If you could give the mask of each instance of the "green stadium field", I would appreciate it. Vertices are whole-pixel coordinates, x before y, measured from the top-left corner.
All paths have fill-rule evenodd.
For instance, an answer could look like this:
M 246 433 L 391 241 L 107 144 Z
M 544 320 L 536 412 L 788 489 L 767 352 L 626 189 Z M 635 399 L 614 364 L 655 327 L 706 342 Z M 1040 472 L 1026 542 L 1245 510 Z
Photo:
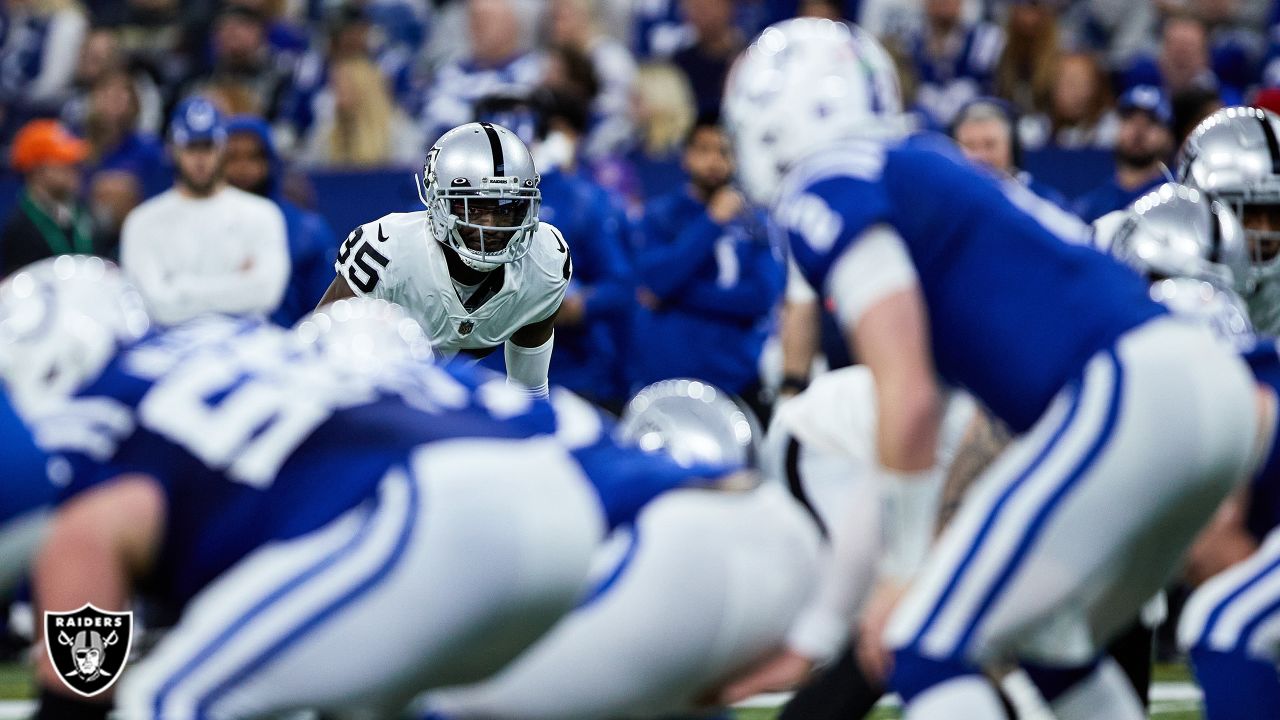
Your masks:
M 0 720 L 17 720 L 24 717 L 29 709 L 24 704 L 14 701 L 27 701 L 32 696 L 30 673 L 24 666 L 12 664 L 0 664 Z M 1197 702 L 1179 699 L 1158 700 L 1153 705 L 1151 716 L 1154 720 L 1199 720 L 1201 716 Z M 1185 667 L 1177 665 L 1156 667 L 1155 679 L 1159 687 L 1155 694 L 1158 699 L 1161 695 L 1160 688 L 1172 690 L 1189 687 L 1190 677 Z M 746 708 L 735 711 L 735 720 L 773 720 L 777 714 L 777 708 Z M 889 720 L 901 716 L 895 708 L 885 707 L 878 710 L 868 717 L 872 720 Z

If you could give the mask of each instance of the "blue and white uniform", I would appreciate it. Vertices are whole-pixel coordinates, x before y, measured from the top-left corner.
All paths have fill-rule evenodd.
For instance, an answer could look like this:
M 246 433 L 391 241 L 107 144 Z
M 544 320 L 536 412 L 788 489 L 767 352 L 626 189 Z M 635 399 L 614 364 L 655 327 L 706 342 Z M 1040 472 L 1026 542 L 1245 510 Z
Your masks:
M 181 621 L 149 658 L 123 676 L 118 702 L 125 718 L 213 718 L 255 716 L 300 707 L 344 710 L 359 706 L 391 715 L 416 691 L 442 684 L 473 681 L 495 671 L 570 609 L 583 587 L 593 550 L 607 529 L 632 519 L 656 494 L 692 481 L 695 473 L 664 459 L 618 448 L 595 410 L 570 395 L 536 402 L 507 389 L 503 381 L 417 365 L 376 372 L 345 368 L 299 346 L 288 333 L 256 321 L 212 317 L 154 334 L 124 349 L 63 409 L 41 418 L 36 431 L 47 449 L 65 458 L 71 471 L 64 501 L 124 474 L 153 477 L 166 497 L 165 532 L 154 567 L 138 588 L 183 610 Z M 331 661 L 336 656 L 378 660 L 362 666 Z
M 1264 717 L 1264 708 L 1280 708 L 1280 529 L 1280 451 L 1280 428 L 1271 428 L 1271 449 L 1251 483 L 1247 529 L 1262 540 L 1259 548 L 1252 556 L 1207 581 L 1193 593 L 1184 609 L 1179 626 L 1179 644 L 1190 656 L 1197 679 L 1204 692 L 1207 720 L 1240 720 Z M 1280 359 L 1275 340 L 1266 339 L 1245 355 L 1259 383 L 1280 394 Z
M 645 507 L 634 525 L 620 529 L 597 554 L 593 576 L 598 578 L 583 603 L 509 666 L 480 684 L 429 694 L 425 720 L 595 720 L 599 718 L 664 718 L 695 713 L 708 691 L 782 644 L 791 625 L 813 590 L 819 563 L 819 531 L 801 507 L 779 487 L 768 485 L 743 494 L 686 490 L 669 492 Z
M 795 259 L 808 282 L 834 300 L 843 323 L 852 327 L 875 302 L 898 290 L 918 288 L 926 305 L 934 366 L 945 383 L 965 389 L 1022 437 L 980 478 L 895 613 L 886 638 L 898 654 L 893 682 L 908 699 L 939 682 L 976 672 L 978 665 L 1012 657 L 1056 667 L 1085 668 L 1099 656 L 1103 643 L 1134 616 L 1172 573 L 1180 554 L 1217 504 L 1247 472 L 1253 441 L 1252 383 L 1245 365 L 1206 330 L 1168 317 L 1136 274 L 1092 249 L 1063 241 L 1080 226 L 1024 190 L 1001 184 L 971 168 L 937 138 L 920 134 L 898 142 L 844 141 L 791 166 L 780 190 L 775 217 L 789 230 Z
M 57 487 L 50 482 L 46 471 L 47 457 L 36 445 L 30 432 L 18 417 L 4 392 L 0 390 L 0 484 L 4 485 L 0 497 L 0 595 L 6 592 L 25 570 L 31 556 L 43 536 L 49 510 L 57 495 Z

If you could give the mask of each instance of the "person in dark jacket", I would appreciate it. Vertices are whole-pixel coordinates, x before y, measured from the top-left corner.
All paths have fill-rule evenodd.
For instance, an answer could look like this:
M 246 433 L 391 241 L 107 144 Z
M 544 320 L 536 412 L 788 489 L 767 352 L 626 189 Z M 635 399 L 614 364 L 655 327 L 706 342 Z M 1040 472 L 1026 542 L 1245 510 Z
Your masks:
M 314 308 L 332 280 L 337 250 L 337 239 L 327 221 L 317 213 L 304 209 L 284 198 L 280 190 L 283 173 L 283 164 L 271 140 L 270 129 L 265 121 L 255 116 L 239 116 L 229 120 L 225 172 L 228 183 L 240 189 L 270 199 L 278 205 L 285 218 L 291 266 L 291 275 L 281 304 L 271 317 L 272 322 L 290 327 Z
M 699 378 L 738 395 L 767 421 L 766 405 L 760 396 L 759 360 L 773 311 L 783 289 L 786 269 L 765 212 L 748 206 L 740 193 L 730 185 L 733 168 L 727 135 L 715 122 L 704 119 L 694 126 L 687 142 L 683 161 L 690 178 L 689 184 L 649 203 L 635 256 L 639 280 L 638 298 L 643 307 L 636 320 L 630 346 L 631 381 L 635 387 L 674 376 Z
M 82 180 L 81 165 L 89 153 L 87 144 L 69 133 L 63 125 L 53 120 L 34 120 L 23 126 L 16 135 L 11 151 L 11 165 L 24 176 L 24 184 L 15 208 L 0 234 L 0 278 L 35 261 L 62 254 L 94 254 L 110 256 L 116 251 L 95 239 L 91 216 L 78 197 Z

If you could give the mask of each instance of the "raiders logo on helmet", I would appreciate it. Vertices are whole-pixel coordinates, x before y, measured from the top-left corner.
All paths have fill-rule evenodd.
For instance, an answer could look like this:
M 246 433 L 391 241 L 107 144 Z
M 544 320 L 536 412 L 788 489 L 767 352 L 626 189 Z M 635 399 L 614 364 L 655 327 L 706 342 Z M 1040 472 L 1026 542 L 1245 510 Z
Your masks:
M 131 646 L 133 623 L 133 611 L 119 612 L 103 611 L 91 604 L 87 604 L 72 612 L 44 612 L 44 634 L 46 649 L 51 662 L 65 685 L 74 692 L 86 697 L 92 697 L 105 691 L 115 683 L 127 662 Z

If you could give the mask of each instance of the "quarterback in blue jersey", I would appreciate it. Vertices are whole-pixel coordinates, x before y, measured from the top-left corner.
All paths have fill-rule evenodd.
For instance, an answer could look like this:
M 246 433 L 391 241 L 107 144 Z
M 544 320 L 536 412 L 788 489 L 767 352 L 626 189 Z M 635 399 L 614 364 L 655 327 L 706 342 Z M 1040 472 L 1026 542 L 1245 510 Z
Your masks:
M 621 448 L 611 440 L 601 416 L 584 402 L 560 392 L 552 401 L 533 400 L 499 382 L 408 362 L 373 371 L 261 321 L 208 317 L 164 331 L 151 331 L 134 293 L 113 268 L 101 260 L 66 257 L 33 266 L 0 284 L 0 375 L 46 450 L 66 461 L 68 483 L 34 567 L 35 602 L 46 611 L 72 611 L 87 603 L 118 611 L 138 592 L 181 611 L 179 623 L 144 662 L 125 671 L 114 699 L 124 718 L 217 718 L 269 715 L 295 708 L 394 714 L 413 693 L 437 685 L 473 681 L 494 671 L 544 632 L 577 599 L 602 532 L 631 519 L 655 495 L 726 471 L 679 467 L 668 459 Z M 39 669 L 43 718 L 106 717 L 107 707 L 64 695 L 55 670 L 42 654 Z M 337 654 L 376 665 L 332 662 Z
M 1141 705 L 1113 662 L 1100 660 L 1106 640 L 1133 620 L 1142 604 L 1173 574 L 1182 552 L 1219 502 L 1247 475 L 1254 447 L 1256 392 L 1246 365 L 1205 328 L 1169 317 L 1134 272 L 1092 249 L 1064 242 L 1063 218 L 1025 190 L 997 183 L 930 136 L 908 136 L 892 61 L 874 39 L 854 27 L 799 18 L 766 29 L 737 62 L 726 87 L 725 110 L 745 191 L 756 201 L 771 204 L 806 281 L 833 301 L 847 337 L 875 378 L 879 414 L 876 441 L 886 534 L 879 583 L 862 618 L 863 665 L 890 678 L 908 704 L 907 717 L 1004 717 L 1004 710 L 980 668 L 1015 661 L 1024 664 L 1059 717 L 1142 717 Z M 977 482 L 957 516 L 930 552 L 931 528 L 940 489 L 936 452 L 942 384 L 962 387 L 1021 436 Z M 797 677 L 806 669 L 794 657 L 781 656 L 760 675 Z

